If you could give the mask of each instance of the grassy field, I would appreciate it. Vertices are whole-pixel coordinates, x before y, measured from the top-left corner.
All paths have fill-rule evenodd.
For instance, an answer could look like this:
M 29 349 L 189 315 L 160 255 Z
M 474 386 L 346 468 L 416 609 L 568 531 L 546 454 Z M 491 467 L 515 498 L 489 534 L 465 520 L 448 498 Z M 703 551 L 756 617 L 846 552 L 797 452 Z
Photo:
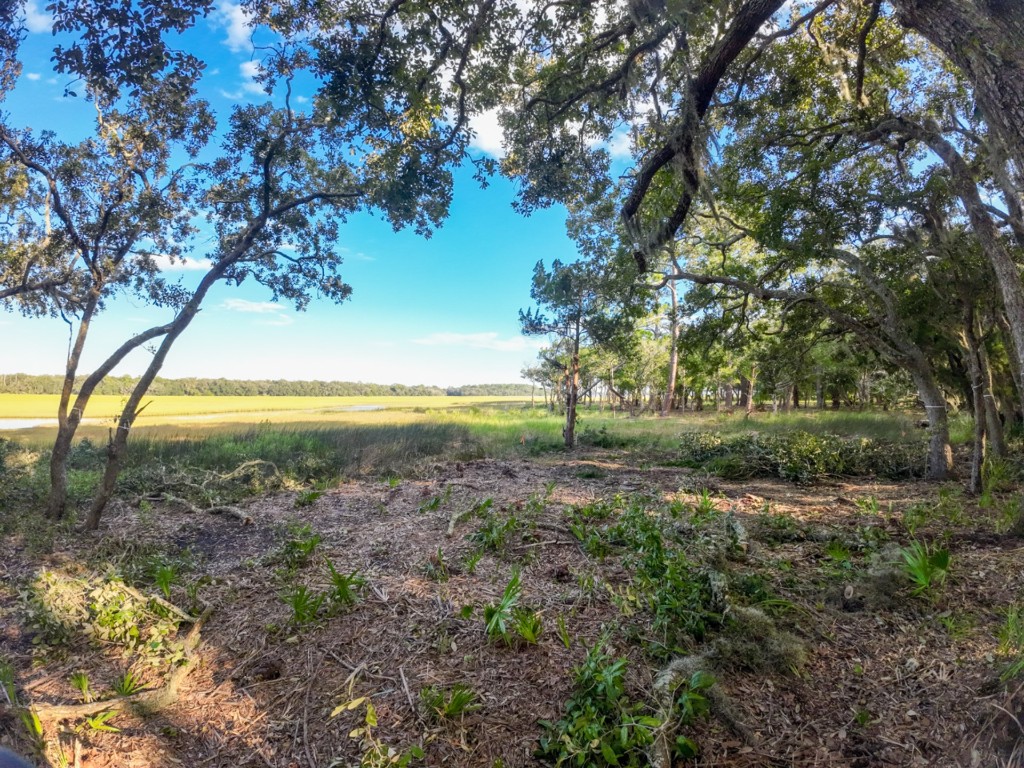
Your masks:
M 147 399 L 145 409 L 139 416 L 140 424 L 158 424 L 189 417 L 220 417 L 227 421 L 246 421 L 271 419 L 284 420 L 299 418 L 318 419 L 365 408 L 380 407 L 389 410 L 436 408 L 450 408 L 527 402 L 528 398 L 511 396 L 475 397 L 402 396 L 388 397 L 276 397 L 156 396 Z M 26 395 L 0 394 L 0 418 L 34 419 L 55 417 L 59 398 L 55 395 Z M 91 399 L 85 415 L 87 419 L 112 420 L 119 414 L 126 398 L 114 395 L 97 395 Z
M 515 451 L 535 452 L 559 448 L 564 417 L 531 405 L 528 399 L 516 397 L 243 397 L 172 396 L 151 398 L 134 426 L 135 441 L 177 443 L 183 450 L 191 442 L 234 436 L 243 439 L 255 427 L 287 433 L 314 431 L 329 442 L 369 442 L 374 436 L 386 443 L 403 428 L 418 430 L 439 424 L 464 434 L 476 444 L 473 454 L 499 456 Z M 924 434 L 915 425 L 917 415 L 899 412 L 806 411 L 780 414 L 756 413 L 751 418 L 712 411 L 674 414 L 665 419 L 650 415 L 633 418 L 597 406 L 581 409 L 577 429 L 581 444 L 609 448 L 673 449 L 683 432 L 713 431 L 732 436 L 753 431 L 770 435 L 802 430 L 811 433 L 900 441 L 916 439 Z M 0 435 L 40 448 L 52 440 L 55 427 L 49 424 L 4 432 L 2 419 L 54 419 L 57 396 L 0 394 Z M 94 442 L 105 440 L 124 401 L 118 396 L 94 396 L 78 435 Z M 954 432 L 954 442 L 964 442 L 969 436 L 969 425 Z
M 355 476 L 419 476 L 436 462 L 529 457 L 563 451 L 563 417 L 514 398 L 392 398 L 384 410 L 345 410 L 379 404 L 381 399 L 361 398 L 156 398 L 134 429 L 120 487 L 127 493 L 156 488 L 170 479 L 175 493 L 189 493 L 199 475 L 232 473 L 238 467 L 257 461 L 273 467 L 276 484 L 318 486 Z M 709 412 L 635 417 L 590 407 L 582 410 L 576 430 L 580 447 L 629 454 L 641 464 L 700 467 L 712 461 L 714 470 L 732 478 L 765 472 L 796 477 L 865 472 L 915 472 L 924 455 L 924 432 L 915 426 L 915 414 L 841 412 L 757 413 L 747 420 L 740 414 Z M 72 499 L 78 503 L 90 498 L 102 469 L 111 421 L 98 419 L 81 427 L 71 465 Z M 30 451 L 37 500 L 45 495 L 45 457 L 56 427 L 49 425 L 0 433 Z M 239 477 L 210 495 L 210 499 L 237 498 L 267 490 L 266 477 Z M 21 403 L 0 414 L 27 417 L 38 412 Z M 111 397 L 95 405 L 111 409 Z

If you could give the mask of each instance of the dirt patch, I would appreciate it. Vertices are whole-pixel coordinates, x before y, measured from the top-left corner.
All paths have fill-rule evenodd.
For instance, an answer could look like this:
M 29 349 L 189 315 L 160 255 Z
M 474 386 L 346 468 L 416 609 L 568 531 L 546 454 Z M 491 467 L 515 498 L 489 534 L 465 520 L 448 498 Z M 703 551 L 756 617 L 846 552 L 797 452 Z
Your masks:
M 924 483 L 836 483 L 804 488 L 772 481 L 729 483 L 666 467 L 636 468 L 605 452 L 569 460 L 491 461 L 436 465 L 420 480 L 348 482 L 299 507 L 295 493 L 282 493 L 245 506 L 252 522 L 182 512 L 180 508 L 116 509 L 96 537 L 62 539 L 52 554 L 34 558 L 17 537 L 0 542 L 3 626 L 0 656 L 13 666 L 18 695 L 33 706 L 80 701 L 68 679 L 80 669 L 102 690 L 133 662 L 116 643 L 78 636 L 44 650 L 37 627 L 26 624 L 26 589 L 40 569 L 85 575 L 118 568 L 141 592 L 158 593 L 143 561 L 155 553 L 183 563 L 169 590 L 174 605 L 212 607 L 194 668 L 175 703 L 152 716 L 118 715 L 115 733 L 66 722 L 61 740 L 70 756 L 77 741 L 82 766 L 269 766 L 275 768 L 357 765 L 367 746 L 349 734 L 366 723 L 365 703 L 331 716 L 337 706 L 368 696 L 377 716 L 372 739 L 399 752 L 419 744 L 426 755 L 414 765 L 534 766 L 540 720 L 558 720 L 572 691 L 572 670 L 602 638 L 630 662 L 627 683 L 633 699 L 650 699 L 654 677 L 665 661 L 642 642 L 643 610 L 623 612 L 631 576 L 621 557 L 588 555 L 571 529 L 568 508 L 634 493 L 664 502 L 713 506 L 708 515 L 730 515 L 748 538 L 727 565 L 734 584 L 742 584 L 804 648 L 806 663 L 798 670 L 748 669 L 738 662 L 714 672 L 747 739 L 719 717 L 701 721 L 686 731 L 702 748 L 696 766 L 1006 766 L 1023 764 L 1022 688 L 999 683 L 998 632 L 1007 607 L 1024 593 L 1024 548 L 973 519 L 917 529 L 949 547 L 951 577 L 933 598 L 913 598 L 899 574 L 896 552 L 909 538 L 901 515 L 938 490 Z M 495 642 L 484 631 L 483 607 L 498 602 L 515 570 L 522 574 L 521 604 L 539 613 L 545 629 L 536 645 Z M 359 601 L 298 627 L 284 595 L 304 586 L 311 595 L 332 589 L 328 560 L 339 574 L 358 573 L 366 582 Z M 446 722 L 432 719 L 419 700 L 422 688 L 471 687 L 478 707 Z M 28 749 L 21 723 L 9 711 L 0 722 L 0 740 Z M 283 547 L 293 537 L 319 538 L 306 562 L 290 562 Z M 679 652 L 714 654 L 710 637 Z M 45 723 L 53 765 L 58 723 Z M 160 685 L 159 664 L 147 671 L 149 685 Z M 523 521 L 500 535 L 504 522 Z

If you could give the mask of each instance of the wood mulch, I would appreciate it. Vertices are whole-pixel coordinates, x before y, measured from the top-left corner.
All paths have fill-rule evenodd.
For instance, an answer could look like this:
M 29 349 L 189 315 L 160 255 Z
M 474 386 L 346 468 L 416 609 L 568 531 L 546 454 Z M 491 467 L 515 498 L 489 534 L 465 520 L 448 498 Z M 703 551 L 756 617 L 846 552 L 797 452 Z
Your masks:
M 840 482 L 803 487 L 770 480 L 727 482 L 665 467 L 641 468 L 607 452 L 567 460 L 547 458 L 434 465 L 393 487 L 378 480 L 351 480 L 301 508 L 294 493 L 280 493 L 244 505 L 252 524 L 168 506 L 145 512 L 124 507 L 110 511 L 98 536 L 60 538 L 52 554 L 33 557 L 19 537 L 0 539 L 0 658 L 13 666 L 19 697 L 35 705 L 79 702 L 68 680 L 73 671 L 87 670 L 95 688 L 104 688 L 128 663 L 116 648 L 74 638 L 65 654 L 49 653 L 44 664 L 23 619 L 22 591 L 40 567 L 67 573 L 97 572 L 101 558 L 127 561 L 134 551 L 189 552 L 195 566 L 171 592 L 176 605 L 188 603 L 184 583 L 203 578 L 198 600 L 215 609 L 203 630 L 197 666 L 185 681 L 176 702 L 151 716 L 118 715 L 116 733 L 65 725 L 63 744 L 79 743 L 78 764 L 92 768 L 235 767 L 303 768 L 357 765 L 362 751 L 350 732 L 363 724 L 362 707 L 330 716 L 335 707 L 360 696 L 370 697 L 377 713 L 376 739 L 398 749 L 421 743 L 426 753 L 421 766 L 534 766 L 540 720 L 557 720 L 572 689 L 571 671 L 599 639 L 624 621 L 603 583 L 621 584 L 627 577 L 616 557 L 598 561 L 585 554 L 567 526 L 566 507 L 633 492 L 693 502 L 703 486 L 714 490 L 718 508 L 732 510 L 751 535 L 750 551 L 736 567 L 763 576 L 775 596 L 789 605 L 787 621 L 806 646 L 808 662 L 799 673 L 723 671 L 716 678 L 752 735 L 746 740 L 714 717 L 689 730 L 703 750 L 696 766 L 956 766 L 984 768 L 1024 766 L 1024 684 L 1001 685 L 998 634 L 1008 606 L 1024 597 L 1024 542 L 994 534 L 987 518 L 923 527 L 918 536 L 945 537 L 953 558 L 948 582 L 935 600 L 911 597 L 894 568 L 896 547 L 909 539 L 900 517 L 913 504 L 936 495 L 937 487 L 922 483 Z M 311 564 L 298 570 L 293 581 L 320 592 L 329 586 L 324 557 L 341 573 L 359 571 L 368 581 L 362 602 L 303 630 L 291 627 L 279 565 L 271 556 L 301 523 L 322 537 Z M 523 603 L 541 611 L 545 629 L 538 645 L 513 649 L 486 639 L 481 606 L 498 599 L 515 568 L 522 568 Z M 488 497 L 499 514 L 523 514 L 554 485 L 528 535 L 516 534 L 504 553 L 488 553 L 468 568 L 479 520 L 461 515 Z M 470 685 L 482 706 L 454 723 L 437 724 L 426 717 L 418 700 L 423 686 Z M 643 649 L 612 632 L 614 653 L 630 658 L 630 694 L 647 696 L 657 669 Z M 0 716 L 0 743 L 28 749 L 21 722 L 9 711 Z M 869 514 L 855 501 L 874 496 L 881 511 Z M 566 649 L 555 627 L 560 616 L 573 640 Z M 58 725 L 46 722 L 52 766 Z M 765 510 L 794 526 L 766 528 Z M 844 542 L 850 557 L 829 554 L 829 541 Z M 870 551 L 856 545 L 866 537 L 883 542 Z

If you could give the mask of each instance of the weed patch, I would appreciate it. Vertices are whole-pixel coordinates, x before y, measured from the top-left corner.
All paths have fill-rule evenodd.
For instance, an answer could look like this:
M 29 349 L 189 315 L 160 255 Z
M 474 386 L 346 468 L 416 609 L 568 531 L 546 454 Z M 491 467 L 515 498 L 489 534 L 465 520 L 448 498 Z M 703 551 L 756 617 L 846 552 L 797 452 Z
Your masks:
M 613 659 L 599 646 L 590 649 L 584 662 L 574 670 L 574 693 L 566 703 L 564 717 L 557 722 L 541 721 L 544 732 L 539 741 L 538 757 L 555 765 L 638 767 L 648 765 L 646 749 L 653 743 L 656 731 L 662 721 L 650 715 L 643 704 L 631 702 L 625 694 L 625 674 L 628 663 L 625 659 Z

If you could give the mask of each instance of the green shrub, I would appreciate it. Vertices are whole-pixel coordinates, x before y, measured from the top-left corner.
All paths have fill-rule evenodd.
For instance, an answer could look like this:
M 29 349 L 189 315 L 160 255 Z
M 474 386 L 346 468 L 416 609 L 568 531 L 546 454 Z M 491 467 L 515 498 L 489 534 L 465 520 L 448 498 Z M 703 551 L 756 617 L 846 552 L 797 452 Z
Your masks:
M 367 584 L 367 580 L 356 571 L 346 574 L 337 571 L 332 562 L 327 562 L 331 584 L 327 596 L 335 608 L 349 607 L 358 602 Z
M 605 425 L 598 429 L 584 428 L 577 436 L 578 445 L 607 449 L 618 449 L 625 448 L 637 442 L 636 438 L 621 434 L 610 433 Z
M 628 663 L 625 659 L 612 660 L 599 645 L 589 651 L 583 663 L 574 670 L 574 693 L 566 703 L 564 716 L 557 722 L 541 721 L 544 732 L 539 741 L 538 757 L 557 766 L 568 765 L 596 767 L 619 766 L 638 768 L 649 764 L 645 749 L 653 743 L 656 729 L 662 725 L 660 719 L 644 714 L 644 704 L 630 702 L 625 693 L 625 674 Z
M 916 596 L 930 592 L 935 587 L 942 586 L 947 576 L 950 563 L 950 554 L 948 549 L 942 548 L 934 549 L 930 546 L 919 541 L 912 541 L 908 547 L 900 551 L 904 561 L 904 572 L 915 586 L 911 593 Z
M 291 622 L 299 627 L 313 623 L 317 619 L 320 608 L 327 598 L 327 594 L 315 594 L 304 585 L 300 585 L 285 592 L 282 597 L 292 610 Z
M 708 432 L 685 433 L 680 440 L 680 463 L 691 466 L 702 466 L 722 476 L 738 479 L 760 476 L 778 476 L 794 482 L 806 483 L 830 476 L 857 476 L 874 475 L 894 479 L 923 476 L 926 447 L 920 442 L 900 442 L 861 437 L 847 437 L 796 430 L 788 433 L 724 435 Z
M 692 462 L 699 465 L 711 459 L 724 456 L 729 453 L 730 449 L 722 435 L 716 432 L 686 432 L 680 438 L 680 447 L 682 458 L 686 461 Z
M 311 526 L 307 524 L 297 524 L 290 527 L 290 536 L 282 546 L 278 557 L 286 569 L 295 570 L 308 564 L 311 558 L 322 539 L 321 535 L 313 533 Z
M 471 688 L 462 684 L 456 684 L 447 690 L 433 686 L 426 686 L 420 690 L 420 701 L 428 717 L 435 722 L 442 722 L 454 720 L 460 718 L 464 715 L 480 709 L 480 705 L 476 703 L 477 695 Z

